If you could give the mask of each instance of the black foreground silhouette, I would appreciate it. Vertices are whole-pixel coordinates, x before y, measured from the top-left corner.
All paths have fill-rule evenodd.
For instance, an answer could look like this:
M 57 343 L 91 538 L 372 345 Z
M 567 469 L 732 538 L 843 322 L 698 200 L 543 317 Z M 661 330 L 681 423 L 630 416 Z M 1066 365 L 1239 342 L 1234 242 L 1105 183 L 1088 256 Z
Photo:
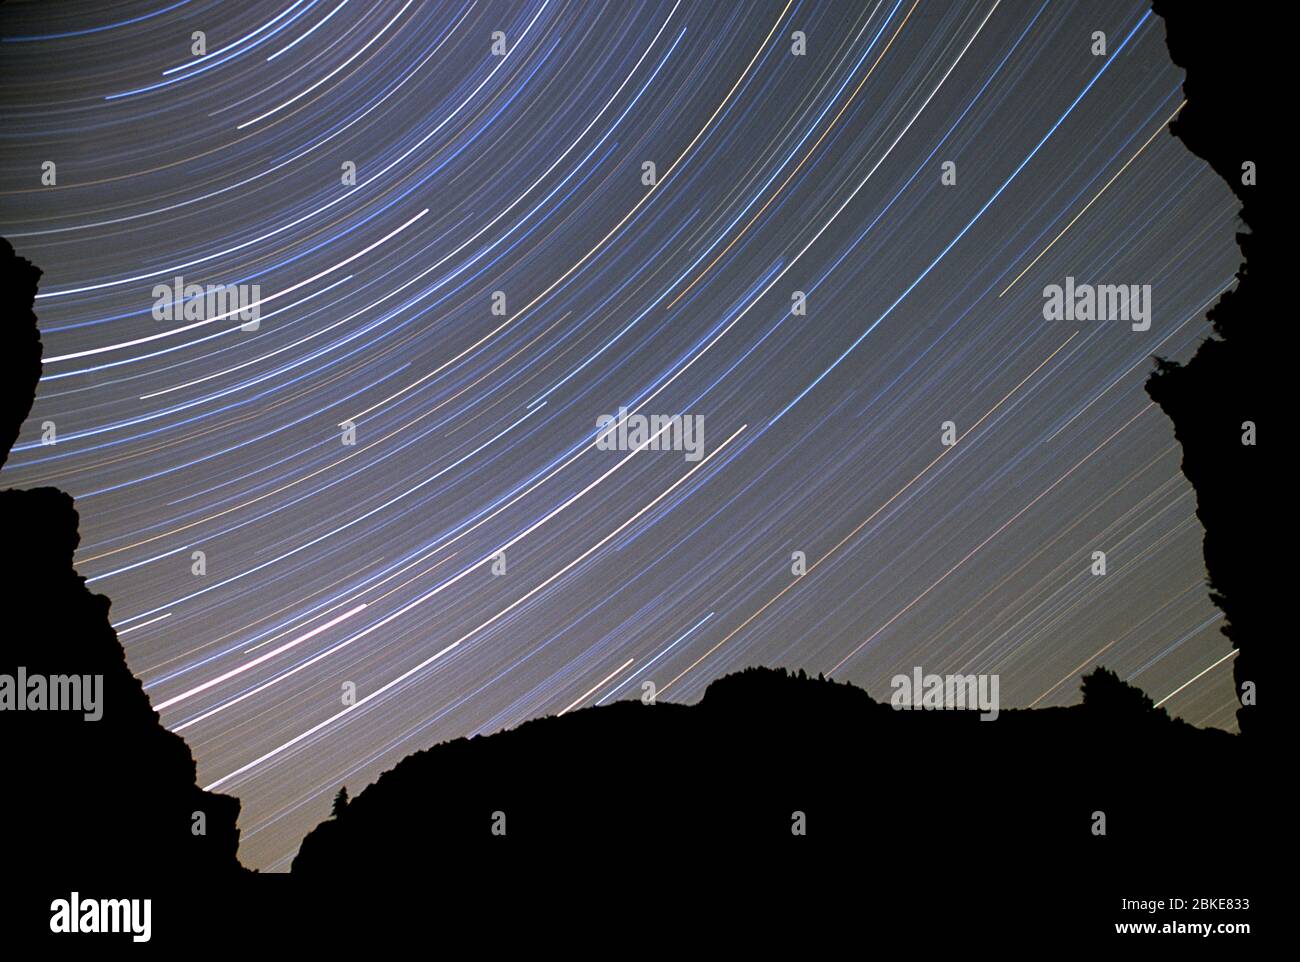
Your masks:
M 3 713 L 5 850 L 14 892 L 6 906 L 5 937 L 39 937 L 48 930 L 50 900 L 70 893 L 155 899 L 155 940 L 240 927 L 300 937 L 324 924 L 321 910 L 372 886 L 459 898 L 443 925 L 470 918 L 465 893 L 527 885 L 534 905 L 546 905 L 579 883 L 587 898 L 671 900 L 719 877 L 793 900 L 830 889 L 899 924 L 993 923 L 1000 933 L 1036 931 L 1084 937 L 1108 931 L 1121 897 L 1251 895 L 1277 856 L 1272 800 L 1278 769 L 1267 722 L 1247 703 L 1238 713 L 1242 736 L 1194 728 L 1152 707 L 1149 698 L 1101 668 L 1083 679 L 1083 704 L 1068 708 L 1009 710 L 987 723 L 974 712 L 896 711 L 854 687 L 769 669 L 752 669 L 714 682 L 698 705 L 620 703 L 527 723 L 514 730 L 419 751 L 349 799 L 305 838 L 289 881 L 258 877 L 238 864 L 238 800 L 200 790 L 185 741 L 163 730 L 108 621 L 109 599 L 90 593 L 72 566 L 78 519 L 68 494 L 43 488 L 0 491 L 0 593 L 9 624 L 0 644 L 0 674 L 103 675 L 103 716 L 94 723 L 68 711 Z M 1259 455 L 1241 442 L 1243 422 L 1260 422 L 1264 382 L 1263 286 L 1276 282 L 1258 268 L 1273 216 L 1240 176 L 1243 161 L 1263 162 L 1263 15 L 1157 0 L 1174 61 L 1187 70 L 1187 105 L 1171 130 L 1229 182 L 1243 203 L 1240 284 L 1211 311 L 1215 334 L 1185 366 L 1160 361 L 1147 389 L 1174 422 L 1202 522 L 1212 598 L 1226 613 L 1236 681 L 1268 700 L 1271 657 L 1263 640 L 1264 560 L 1254 507 L 1263 488 Z M 42 363 L 32 302 L 40 272 L 0 240 L 0 465 L 30 410 Z M 204 834 L 192 832 L 196 812 L 206 820 Z

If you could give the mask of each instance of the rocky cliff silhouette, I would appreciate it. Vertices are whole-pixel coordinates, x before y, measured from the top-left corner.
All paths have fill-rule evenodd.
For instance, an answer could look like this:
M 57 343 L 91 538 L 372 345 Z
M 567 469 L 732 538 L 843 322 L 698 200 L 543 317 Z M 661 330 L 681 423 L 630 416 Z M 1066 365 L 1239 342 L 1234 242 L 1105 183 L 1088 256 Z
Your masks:
M 18 258 L 7 240 L 0 238 L 0 289 L 3 293 L 4 328 L 0 335 L 0 468 L 4 465 L 21 428 L 33 405 L 37 386 L 43 372 L 42 351 L 36 316 L 33 309 L 41 271 L 24 258 Z
M 89 591 L 71 563 L 78 540 L 78 518 L 71 496 L 49 487 L 29 490 L 0 490 L 0 599 L 5 621 L 0 643 L 0 674 L 17 682 L 21 671 L 26 679 L 102 675 L 98 720 L 87 720 L 85 711 L 0 710 L 4 755 L 3 817 L 5 864 L 29 878 L 39 878 L 64 895 L 100 880 L 234 878 L 244 872 L 237 859 L 239 802 L 232 797 L 206 792 L 196 786 L 196 764 L 183 738 L 164 730 L 138 679 L 133 676 L 109 619 L 110 599 Z M 0 286 L 4 299 L 0 324 L 0 439 L 6 457 L 31 407 L 41 368 L 41 345 L 32 306 L 41 272 L 0 238 Z M 203 813 L 204 834 L 195 834 L 196 813 Z
M 1204 553 L 1212 599 L 1226 614 L 1224 632 L 1238 652 L 1233 668 L 1240 708 L 1236 714 L 1241 732 L 1248 733 L 1255 727 L 1255 692 L 1273 672 L 1261 671 L 1266 596 L 1265 559 L 1261 546 L 1261 521 L 1257 516 L 1258 498 L 1265 489 L 1260 449 L 1242 442 L 1248 423 L 1260 428 L 1265 412 L 1262 392 L 1271 370 L 1265 358 L 1264 287 L 1277 287 L 1272 273 L 1260 271 L 1261 253 L 1272 234 L 1272 212 L 1242 165 L 1263 165 L 1264 137 L 1276 124 L 1264 117 L 1269 84 L 1264 76 L 1269 18 L 1260 11 L 1227 12 L 1205 5 L 1159 0 L 1152 7 L 1165 20 L 1170 58 L 1187 72 L 1183 89 L 1188 102 L 1169 128 L 1224 179 L 1242 203 L 1240 218 L 1246 229 L 1236 236 L 1243 255 L 1235 288 L 1222 295 L 1208 314 L 1214 331 L 1185 365 L 1161 359 L 1146 386 L 1149 394 L 1171 419 L 1183 451 L 1182 471 L 1196 491 L 1198 516 L 1205 530 Z M 1268 168 L 1261 175 L 1267 184 L 1278 172 Z M 1266 687 L 1263 698 L 1276 697 Z

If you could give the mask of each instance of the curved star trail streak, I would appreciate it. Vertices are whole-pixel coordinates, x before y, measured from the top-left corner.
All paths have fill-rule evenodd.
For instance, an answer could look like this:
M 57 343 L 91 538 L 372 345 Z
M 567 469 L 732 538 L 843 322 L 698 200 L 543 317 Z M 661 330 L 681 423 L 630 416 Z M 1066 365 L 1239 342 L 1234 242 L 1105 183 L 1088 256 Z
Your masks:
M 896 672 L 999 672 L 1004 707 L 1070 704 L 1081 673 L 1101 661 L 1195 724 L 1235 727 L 1230 652 L 1204 588 L 1199 526 L 1170 427 L 1141 390 L 1154 354 L 1186 359 L 1207 331 L 1203 310 L 1234 279 L 1236 207 L 1224 186 L 1164 130 L 1183 104 L 1160 24 L 1140 2 L 692 2 L 189 0 L 179 3 L 12 5 L 0 8 L 3 70 L 2 233 L 45 272 L 38 301 L 46 374 L 4 476 L 8 486 L 60 485 L 79 500 L 78 571 L 113 600 L 113 624 L 165 723 L 191 743 L 203 783 L 241 796 L 244 863 L 282 871 L 341 783 L 356 791 L 405 755 L 439 741 L 640 694 L 646 680 L 674 700 L 695 701 L 713 678 L 754 663 L 828 672 L 885 698 Z M 1043 288 L 1065 280 L 1152 286 L 1152 323 L 1044 321 Z M 703 416 L 704 453 L 600 449 L 595 419 L 627 414 Z M 235 314 L 155 321 L 153 285 L 258 284 L 259 327 L 247 331 Z

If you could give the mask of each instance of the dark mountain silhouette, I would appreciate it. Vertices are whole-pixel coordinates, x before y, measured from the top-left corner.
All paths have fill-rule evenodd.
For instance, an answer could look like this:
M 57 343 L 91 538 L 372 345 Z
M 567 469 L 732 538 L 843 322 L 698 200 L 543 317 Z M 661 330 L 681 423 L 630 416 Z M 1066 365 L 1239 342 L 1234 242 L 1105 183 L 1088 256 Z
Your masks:
M 1240 739 L 1221 731 L 1198 729 L 1152 707 L 1150 699 L 1102 668 L 1085 679 L 1083 704 L 1068 708 L 1003 711 L 995 721 L 981 721 L 975 711 L 899 711 L 852 686 L 769 669 L 748 669 L 711 683 L 698 705 L 621 703 L 539 720 L 487 737 L 456 740 L 407 757 L 306 836 L 292 872 L 312 880 L 331 877 L 340 867 L 376 878 L 434 863 L 447 868 L 510 859 L 508 844 L 585 853 L 653 851 L 786 850 L 799 843 L 851 852 L 890 851 L 905 837 L 996 878 L 1009 858 L 1019 865 L 1047 850 L 1073 869 L 1181 864 L 1191 854 L 1198 862 L 1242 837 L 1218 814 L 1230 808 L 1240 786 L 1221 775 L 1244 763 Z M 1105 814 L 1105 836 L 1093 834 L 1097 811 Z M 805 816 L 806 838 L 795 834 L 800 811 Z
M 110 599 L 89 591 L 71 563 L 78 540 L 78 518 L 71 496 L 52 487 L 27 490 L 0 490 L 0 606 L 6 622 L 0 645 L 0 674 L 17 681 L 21 669 L 27 678 L 102 675 L 101 718 L 91 722 L 79 711 L 7 710 L 0 712 L 6 769 L 3 789 L 4 863 L 46 877 L 66 894 L 97 879 L 235 877 L 244 872 L 237 859 L 239 802 L 231 797 L 202 791 L 196 784 L 196 764 L 183 738 L 164 730 L 138 679 L 133 676 L 109 619 Z M 30 408 L 41 369 L 41 346 L 32 307 L 40 271 L 0 238 L 0 290 L 4 290 L 0 337 L 0 433 L 6 457 Z M 195 813 L 203 813 L 205 834 L 194 834 Z
M 1258 424 L 1264 417 L 1263 391 L 1271 367 L 1265 361 L 1264 285 L 1277 286 L 1270 272 L 1260 273 L 1261 236 L 1272 237 L 1272 210 L 1259 196 L 1260 187 L 1243 183 L 1243 163 L 1264 167 L 1265 136 L 1277 125 L 1263 116 L 1268 102 L 1264 34 L 1270 27 L 1262 11 L 1242 10 L 1227 15 L 1211 6 L 1168 0 L 1157 0 L 1152 9 L 1165 19 L 1170 58 L 1187 72 L 1183 89 L 1188 102 L 1170 126 L 1172 133 L 1219 174 L 1242 202 L 1240 218 L 1247 230 L 1236 235 L 1243 257 L 1236 287 L 1222 296 L 1208 314 L 1214 331 L 1185 365 L 1160 359 L 1146 389 L 1172 421 L 1183 452 L 1182 470 L 1197 493 L 1197 513 L 1205 529 L 1204 552 L 1212 600 L 1226 613 L 1225 633 L 1239 653 L 1233 665 L 1239 701 L 1245 686 L 1257 688 L 1273 672 L 1261 671 L 1266 595 L 1265 563 L 1256 501 L 1265 487 L 1260 449 L 1242 442 L 1245 422 Z M 1252 692 L 1237 713 L 1240 730 L 1248 734 L 1256 724 Z M 1274 168 L 1260 172 L 1266 184 L 1278 174 Z M 1275 433 L 1266 428 L 1265 444 Z

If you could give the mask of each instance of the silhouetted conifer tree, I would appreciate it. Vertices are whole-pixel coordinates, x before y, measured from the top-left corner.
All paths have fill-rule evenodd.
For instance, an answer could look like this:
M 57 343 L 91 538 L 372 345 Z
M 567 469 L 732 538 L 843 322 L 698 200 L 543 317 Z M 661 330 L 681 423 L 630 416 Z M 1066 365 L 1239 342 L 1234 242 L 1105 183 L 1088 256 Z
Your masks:
M 1151 698 L 1140 689 L 1120 679 L 1116 673 L 1100 666 L 1094 671 L 1082 677 L 1083 702 L 1085 706 L 1119 714 L 1136 715 L 1150 714 L 1168 716 L 1164 709 L 1157 710 Z

